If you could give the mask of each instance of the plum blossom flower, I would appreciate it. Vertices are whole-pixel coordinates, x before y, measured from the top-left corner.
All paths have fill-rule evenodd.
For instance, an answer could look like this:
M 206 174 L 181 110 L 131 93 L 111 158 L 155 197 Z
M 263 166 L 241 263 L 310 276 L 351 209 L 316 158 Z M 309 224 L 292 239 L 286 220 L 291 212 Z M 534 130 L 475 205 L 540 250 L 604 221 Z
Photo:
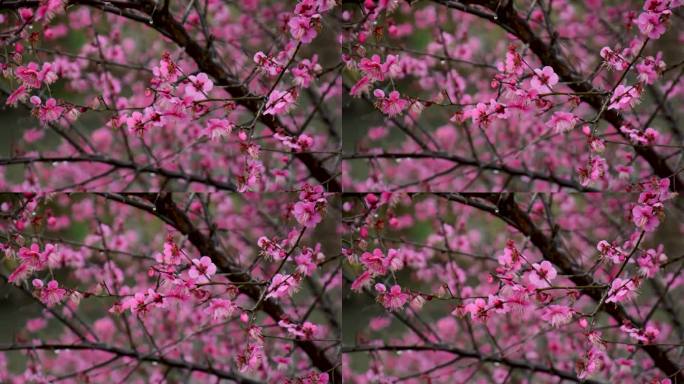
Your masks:
M 391 91 L 387 97 L 383 91 L 377 88 L 373 93 L 377 99 L 376 104 L 379 109 L 385 114 L 391 117 L 401 114 L 408 105 L 409 101 L 401 98 L 399 91 Z
M 383 284 L 376 284 L 376 290 L 379 294 L 377 299 L 384 307 L 391 311 L 395 311 L 403 307 L 407 302 L 409 298 L 408 294 L 402 292 L 401 286 L 397 285 L 392 286 L 388 292 Z
M 32 104 L 36 107 L 33 111 L 37 116 L 40 121 L 44 124 L 54 121 L 59 119 L 62 114 L 65 110 L 62 106 L 59 106 L 54 98 L 48 98 L 43 106 L 41 99 L 37 96 L 32 96 L 30 99 L 31 104 Z
M 317 74 L 321 73 L 322 69 L 321 65 L 318 62 L 318 56 L 314 55 L 311 59 L 304 59 L 299 62 L 296 67 L 291 69 L 294 80 L 295 85 L 299 87 L 305 88 L 309 87 L 312 81 Z
M 374 276 L 381 276 L 386 274 L 388 270 L 388 264 L 384 254 L 381 249 L 375 248 L 372 253 L 370 252 L 364 252 L 361 256 L 360 260 L 366 269 L 368 271 Z
M 305 44 L 310 44 L 317 35 L 321 17 L 318 13 L 311 16 L 296 16 L 291 18 L 288 23 L 289 30 L 293 38 L 300 41 Z
M 635 105 L 639 102 L 640 91 L 638 86 L 626 86 L 621 84 L 616 87 L 614 92 L 610 99 L 610 103 L 607 109 L 612 109 L 621 110 L 626 109 Z
M 508 240 L 504 249 L 503 254 L 498 257 L 498 262 L 507 270 L 513 271 L 517 271 L 521 266 L 523 261 L 522 256 L 517 249 L 513 240 Z
M 553 68 L 549 66 L 546 66 L 540 69 L 538 68 L 534 70 L 535 75 L 531 78 L 530 83 L 531 88 L 540 92 L 548 92 L 552 91 L 552 87 L 558 83 L 559 79 L 558 75 L 554 72 Z
M 657 210 L 653 206 L 645 204 L 638 204 L 633 207 L 632 212 L 632 219 L 634 224 L 638 227 L 648 232 L 653 232 L 657 227 L 660 223 Z
M 554 327 L 559 327 L 563 325 L 567 324 L 571 321 L 574 311 L 567 306 L 563 305 L 549 305 L 543 309 L 542 314 L 542 319 L 548 322 Z
M 275 59 L 267 55 L 261 51 L 259 51 L 254 55 L 253 59 L 255 63 L 267 73 L 271 76 L 276 76 L 280 74 L 283 70 L 283 66 L 278 63 Z
M 589 163 L 587 167 L 578 167 L 578 172 L 581 186 L 588 186 L 591 182 L 600 180 L 604 178 L 607 172 L 608 168 L 607 162 L 603 157 L 594 155 L 589 159 Z
M 466 313 L 469 313 L 474 321 L 484 322 L 489 318 L 489 314 L 487 304 L 483 298 L 479 298 L 472 302 L 467 304 L 464 309 Z
M 365 271 L 356 278 L 353 282 L 351 286 L 351 290 L 355 292 L 361 292 L 363 289 L 368 287 L 372 280 L 372 276 L 370 272 L 369 271 Z
M 672 12 L 669 10 L 665 10 L 661 12 L 644 12 L 639 15 L 635 22 L 642 34 L 647 36 L 651 39 L 658 39 L 664 34 L 667 28 L 667 23 Z
M 239 308 L 230 300 L 217 298 L 211 300 L 208 307 L 207 306 L 206 312 L 211 315 L 214 321 L 223 321 L 231 317 Z
M 43 83 L 50 84 L 57 80 L 57 75 L 52 70 L 52 63 L 44 63 L 41 69 L 35 62 L 31 62 L 24 66 L 16 67 L 15 74 L 27 87 L 39 89 Z
M 246 348 L 237 355 L 236 359 L 236 363 L 238 368 L 240 372 L 253 371 L 257 370 L 264 360 L 264 354 L 263 345 L 258 343 L 249 343 Z
M 317 209 L 315 202 L 307 201 L 300 201 L 295 204 L 292 212 L 296 220 L 302 225 L 310 228 L 314 227 L 321 222 L 322 218 L 321 214 Z
M 611 68 L 619 71 L 623 71 L 628 67 L 629 63 L 623 56 L 618 53 L 613 51 L 610 47 L 603 47 L 600 52 L 600 55 Z
M 662 251 L 662 245 L 656 249 L 649 249 L 640 256 L 637 260 L 637 265 L 639 266 L 639 270 L 642 275 L 649 278 L 653 278 L 656 274 L 660 268 L 661 264 L 666 263 L 668 259 L 666 255 Z
M 275 298 L 277 299 L 292 294 L 298 287 L 296 279 L 293 275 L 286 275 L 278 273 L 273 278 L 269 287 L 267 291 L 269 292 L 266 296 L 266 298 Z
M 197 75 L 191 75 L 188 77 L 189 83 L 185 88 L 185 95 L 189 97 L 193 100 L 197 101 L 205 99 L 208 94 L 213 88 L 214 84 L 208 77 L 207 73 L 200 73 Z
M 220 139 L 229 135 L 232 131 L 235 125 L 226 119 L 222 119 L 212 118 L 207 121 L 207 125 L 205 129 L 205 134 L 210 137 L 212 141 L 216 141 Z
M 621 263 L 625 260 L 627 256 L 623 250 L 619 247 L 613 244 L 611 244 L 605 240 L 601 240 L 597 245 L 597 248 L 601 255 L 609 260 L 615 264 Z
M 22 102 L 25 101 L 28 96 L 27 89 L 26 85 L 21 84 L 16 90 L 15 90 L 9 95 L 6 101 L 6 105 L 15 106 L 16 106 L 18 102 Z
M 529 273 L 528 278 L 530 282 L 533 286 L 538 288 L 542 288 L 550 286 L 550 282 L 557 276 L 557 272 L 553 266 L 549 261 L 544 260 L 540 263 L 534 263 L 532 266 L 532 271 Z
M 631 298 L 636 292 L 637 286 L 633 279 L 627 279 L 615 278 L 611 284 L 611 287 L 608 293 L 608 298 L 604 301 L 607 303 L 611 302 L 618 303 Z
M 277 115 L 289 112 L 293 108 L 296 101 L 297 95 L 294 90 L 286 91 L 281 91 L 276 89 L 272 91 L 266 104 L 266 107 L 263 113 L 266 115 Z
M 45 286 L 42 281 L 38 279 L 34 279 L 32 283 L 34 287 L 38 290 L 39 294 L 39 299 L 45 304 L 49 307 L 51 307 L 61 302 L 66 295 L 66 290 L 62 288 L 59 288 L 59 284 L 56 280 L 52 280 Z
M 205 283 L 216 273 L 217 269 L 216 265 L 212 261 L 210 257 L 206 256 L 202 256 L 201 258 L 192 260 L 192 266 L 188 272 L 188 276 L 193 279 L 201 283 Z
M 554 113 L 551 119 L 548 124 L 551 127 L 555 128 L 557 133 L 561 133 L 569 131 L 573 129 L 579 120 L 573 113 L 559 111 Z

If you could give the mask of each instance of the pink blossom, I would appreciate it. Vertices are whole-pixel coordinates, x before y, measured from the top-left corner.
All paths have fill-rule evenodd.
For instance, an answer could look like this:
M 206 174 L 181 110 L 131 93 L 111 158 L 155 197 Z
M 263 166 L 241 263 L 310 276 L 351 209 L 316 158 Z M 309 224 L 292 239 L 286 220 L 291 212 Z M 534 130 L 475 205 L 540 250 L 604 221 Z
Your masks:
M 27 89 L 26 85 L 21 85 L 11 93 L 8 97 L 6 101 L 6 105 L 16 106 L 18 102 L 24 102 L 28 96 Z
M 52 279 L 45 287 L 41 280 L 36 279 L 33 281 L 33 285 L 39 292 L 39 297 L 41 301 L 49 307 L 51 307 L 57 304 L 63 300 L 66 295 L 66 290 L 59 287 L 58 282 Z
M 395 311 L 403 307 L 409 299 L 409 294 L 403 293 L 401 287 L 398 285 L 393 285 L 388 292 L 385 290 L 383 285 L 380 283 L 381 288 L 376 287 L 376 291 L 380 292 L 378 299 L 382 304 L 386 308 L 391 311 Z
M 521 254 L 517 249 L 514 242 L 512 240 L 508 240 L 504 249 L 503 254 L 498 257 L 498 262 L 506 269 L 514 272 L 518 270 L 522 265 L 523 260 Z
M 267 293 L 266 298 L 274 298 L 276 299 L 290 295 L 297 289 L 297 283 L 293 275 L 286 275 L 278 273 L 273 278 L 270 285 L 267 290 L 268 294 Z
M 298 16 L 292 17 L 288 23 L 289 30 L 293 38 L 300 41 L 305 44 L 310 44 L 317 35 L 317 29 L 320 24 L 320 15 L 315 14 L 311 16 Z
M 296 93 L 293 91 L 281 91 L 276 89 L 272 91 L 266 104 L 266 107 L 263 113 L 267 115 L 277 115 L 281 114 L 286 113 L 292 109 L 296 101 Z
M 292 212 L 297 221 L 302 225 L 307 227 L 314 228 L 319 222 L 320 224 L 322 218 L 316 207 L 316 203 L 312 202 L 304 201 L 300 201 L 295 204 Z
M 188 273 L 189 277 L 202 283 L 208 282 L 208 278 L 209 279 L 216 273 L 217 269 L 216 265 L 212 261 L 210 257 L 206 256 L 202 256 L 201 258 L 192 260 L 192 265 Z
M 551 66 L 546 66 L 540 69 L 538 68 L 534 70 L 534 76 L 531 78 L 530 83 L 531 88 L 540 92 L 552 92 L 552 87 L 558 84 L 559 78 Z
M 637 286 L 632 279 L 628 279 L 624 280 L 620 278 L 615 278 L 611 284 L 611 287 L 608 293 L 607 299 L 604 302 L 608 303 L 612 302 L 617 303 L 628 300 L 636 293 Z
M 623 71 L 628 67 L 629 63 L 623 56 L 618 53 L 614 52 L 611 48 L 607 47 L 603 47 L 600 52 L 600 55 L 606 62 L 611 68 L 619 71 Z
M 261 51 L 259 51 L 253 56 L 253 61 L 267 73 L 271 76 L 277 76 L 283 71 L 283 67 L 272 57 L 267 55 Z
M 214 85 L 212 81 L 208 77 L 206 73 L 200 73 L 196 75 L 191 75 L 188 77 L 189 83 L 185 88 L 185 95 L 196 101 L 202 100 L 207 97 L 209 92 L 213 89 Z
M 635 22 L 642 34 L 646 35 L 651 39 L 659 39 L 665 32 L 667 28 L 667 23 L 671 14 L 670 10 L 665 10 L 661 12 L 642 12 L 635 21 Z
M 232 316 L 238 309 L 237 306 L 230 300 L 217 298 L 211 300 L 206 310 L 212 317 L 213 321 L 222 321 L 226 320 Z
M 365 271 L 356 278 L 353 282 L 351 286 L 351 290 L 358 292 L 362 291 L 363 289 L 368 287 L 370 284 L 372 280 L 372 276 L 370 272 L 369 271 Z
M 631 212 L 633 221 L 636 226 L 648 232 L 653 232 L 657 228 L 660 223 L 657 212 L 652 206 L 644 204 L 638 204 L 633 207 Z
M 408 105 L 408 100 L 402 99 L 398 91 L 391 91 L 388 97 L 385 97 L 385 92 L 379 89 L 376 89 L 373 94 L 378 99 L 376 103 L 378 107 L 382 112 L 391 117 L 401 114 Z
M 468 303 L 465 307 L 465 312 L 469 313 L 474 321 L 484 322 L 488 319 L 490 315 L 488 311 L 487 304 L 484 299 L 479 298 L 474 300 L 474 302 Z
M 212 141 L 216 141 L 231 134 L 231 133 L 235 125 L 229 121 L 225 119 L 220 119 L 212 118 L 207 121 L 207 125 L 205 129 L 205 134 L 210 137 Z
M 548 124 L 551 127 L 555 128 L 557 133 L 562 133 L 567 132 L 573 129 L 579 120 L 574 114 L 567 112 L 559 112 L 554 113 L 551 119 Z
M 639 102 L 640 94 L 640 90 L 635 86 L 630 86 L 618 85 L 613 93 L 611 97 L 610 102 L 608 109 L 614 109 L 621 110 L 626 109 L 633 106 Z
M 552 280 L 557 276 L 557 272 L 553 266 L 549 261 L 544 260 L 540 263 L 536 263 L 532 264 L 532 271 L 529 272 L 528 278 L 532 286 L 539 288 L 549 287 Z
M 567 324 L 571 321 L 574 311 L 567 306 L 563 305 L 549 305 L 543 309 L 542 314 L 542 318 L 546 321 L 550 323 L 554 327 L 559 327 L 563 325 Z

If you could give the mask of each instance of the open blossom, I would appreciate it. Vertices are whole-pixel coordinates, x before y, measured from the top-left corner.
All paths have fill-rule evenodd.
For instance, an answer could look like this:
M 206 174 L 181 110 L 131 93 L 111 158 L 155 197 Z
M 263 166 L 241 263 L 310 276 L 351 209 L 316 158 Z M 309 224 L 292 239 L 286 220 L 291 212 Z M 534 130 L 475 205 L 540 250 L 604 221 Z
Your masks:
M 540 69 L 538 68 L 534 70 L 534 74 L 530 81 L 530 86 L 534 89 L 541 93 L 546 92 L 551 92 L 553 87 L 558 84 L 559 78 L 551 66 L 546 66 Z
M 556 132 L 561 133 L 569 131 L 573 129 L 579 120 L 574 114 L 567 112 L 563 112 L 559 111 L 554 113 L 551 119 L 548 124 L 551 127 L 555 128 Z
M 393 285 L 388 292 L 384 285 L 379 283 L 375 288 L 379 294 L 377 299 L 384 307 L 391 311 L 395 311 L 403 307 L 407 302 L 409 298 L 409 294 L 402 292 L 401 286 L 397 285 Z
M 31 96 L 30 101 L 36 108 L 34 112 L 42 123 L 48 123 L 59 119 L 62 115 L 65 110 L 62 106 L 59 106 L 54 98 L 48 98 L 44 105 L 38 96 Z
M 231 133 L 233 128 L 234 128 L 234 124 L 227 120 L 223 119 L 211 118 L 213 119 L 208 119 L 207 124 L 205 129 L 206 135 L 210 137 L 214 141 L 227 136 Z
M 321 222 L 322 217 L 320 213 L 317 209 L 315 202 L 305 201 L 300 201 L 295 204 L 292 211 L 295 218 L 301 225 L 308 227 L 314 227 Z
M 631 211 L 634 224 L 638 227 L 648 232 L 653 232 L 657 227 L 660 223 L 658 212 L 653 206 L 645 204 L 638 204 L 633 207 L 632 212 Z
M 35 62 L 31 62 L 24 66 L 16 67 L 15 74 L 27 87 L 39 89 L 44 81 L 45 84 L 52 84 L 57 80 L 57 76 L 52 70 L 52 65 L 49 63 L 44 63 L 41 69 Z
M 611 68 L 619 71 L 623 71 L 628 67 L 629 63 L 623 56 L 618 53 L 613 51 L 610 47 L 603 47 L 600 52 L 600 55 Z
M 395 116 L 401 114 L 408 105 L 409 101 L 401 98 L 399 91 L 391 91 L 386 98 L 384 91 L 377 89 L 373 93 L 377 99 L 376 104 L 381 111 L 390 117 Z
M 635 66 L 638 73 L 638 79 L 643 82 L 647 84 L 653 84 L 657 79 L 665 70 L 667 66 L 663 60 L 662 62 L 662 53 L 659 51 L 656 57 L 650 56 L 646 57 Z
M 621 110 L 629 108 L 634 106 L 639 102 L 640 92 L 639 88 L 636 86 L 627 86 L 620 84 L 615 89 L 611 97 L 610 102 L 608 109 L 614 109 Z
M 197 75 L 191 75 L 188 77 L 189 83 L 185 88 L 185 95 L 196 101 L 205 99 L 210 91 L 213 89 L 214 84 L 208 77 L 206 73 L 200 73 Z
M 384 254 L 381 249 L 375 248 L 372 253 L 370 252 L 364 252 L 361 256 L 360 261 L 371 274 L 377 276 L 381 276 L 386 274 L 388 270 L 388 264 Z
M 528 278 L 530 282 L 533 286 L 538 288 L 542 288 L 550 286 L 550 282 L 557 276 L 557 272 L 553 266 L 549 261 L 544 260 L 540 263 L 534 263 L 532 266 L 532 271 L 529 272 Z
M 267 73 L 271 76 L 277 76 L 283 71 L 283 67 L 272 57 L 267 55 L 261 51 L 259 51 L 254 55 L 253 59 L 255 63 Z
M 552 326 L 557 327 L 567 324 L 571 321 L 574 311 L 567 306 L 563 305 L 549 305 L 542 310 L 542 317 L 545 321 L 549 322 Z
M 523 260 L 522 256 L 516 247 L 514 241 L 508 240 L 504 249 L 503 254 L 498 257 L 498 262 L 506 269 L 514 272 L 518 270 L 522 265 Z
M 22 102 L 25 101 L 28 96 L 27 89 L 26 85 L 21 85 L 11 93 L 8 97 L 6 101 L 6 105 L 15 106 L 16 106 L 18 102 Z
M 293 38 L 300 41 L 305 44 L 310 44 L 317 35 L 320 24 L 321 23 L 319 14 L 315 14 L 311 16 L 295 16 L 290 19 L 288 23 L 289 30 Z
M 44 269 L 48 266 L 49 257 L 54 251 L 54 245 L 50 244 L 46 244 L 45 249 L 42 253 L 37 243 L 34 243 L 28 248 L 24 247 L 20 248 L 18 255 L 21 262 L 19 266 L 9 275 L 8 280 L 11 283 L 20 283 L 34 272 Z
M 63 300 L 66 295 L 67 291 L 63 288 L 59 288 L 58 281 L 52 280 L 45 286 L 42 281 L 38 279 L 33 279 L 33 285 L 38 291 L 40 300 L 49 307 L 51 307 L 57 304 Z
M 286 275 L 278 273 L 273 278 L 269 287 L 268 288 L 266 298 L 276 298 L 276 299 L 290 295 L 296 291 L 298 287 L 298 283 L 294 276 L 290 275 Z
M 261 366 L 264 361 L 264 349 L 262 344 L 258 343 L 249 343 L 246 348 L 237 355 L 236 359 L 236 363 L 238 368 L 240 372 L 253 371 L 257 370 Z
M 295 90 L 286 91 L 282 91 L 275 89 L 271 93 L 267 102 L 264 114 L 269 115 L 277 115 L 281 114 L 286 113 L 291 110 L 294 106 L 296 101 L 297 96 Z
M 635 22 L 642 34 L 647 36 L 652 39 L 658 39 L 664 34 L 667 28 L 667 24 L 672 11 L 666 10 L 659 12 L 643 12 L 636 18 Z
M 357 292 L 361 292 L 363 289 L 368 287 L 372 281 L 373 277 L 369 271 L 365 271 L 356 278 L 353 282 L 351 286 L 351 290 Z
M 192 265 L 188 273 L 189 277 L 196 280 L 200 282 L 206 282 L 216 273 L 217 269 L 216 265 L 212 262 L 211 258 L 207 256 L 200 257 L 202 258 L 192 260 Z
M 591 182 L 600 180 L 604 179 L 606 174 L 608 170 L 608 166 L 606 160 L 600 156 L 594 155 L 589 159 L 587 167 L 578 167 L 578 174 L 581 186 L 588 186 Z
M 637 286 L 633 279 L 627 279 L 615 278 L 611 284 L 611 287 L 608 293 L 607 299 L 604 302 L 608 303 L 612 302 L 617 303 L 628 300 L 636 293 Z
M 640 273 L 644 276 L 649 278 L 653 278 L 656 274 L 662 264 L 667 262 L 668 258 L 662 251 L 662 246 L 657 249 L 649 249 L 636 259 L 638 264 Z
M 611 244 L 605 240 L 601 240 L 597 245 L 597 249 L 598 249 L 602 256 L 606 258 L 615 264 L 621 263 L 625 260 L 627 256 L 623 250 L 619 247 L 615 245 Z
M 489 318 L 490 314 L 488 310 L 487 304 L 485 300 L 481 298 L 477 298 L 474 302 L 468 303 L 465 307 L 465 312 L 470 314 L 472 319 L 475 321 L 484 322 Z
M 239 309 L 231 300 L 225 299 L 221 299 L 217 298 L 210 301 L 209 305 L 206 309 L 207 313 L 211 315 L 214 321 L 223 321 L 231 317 Z

